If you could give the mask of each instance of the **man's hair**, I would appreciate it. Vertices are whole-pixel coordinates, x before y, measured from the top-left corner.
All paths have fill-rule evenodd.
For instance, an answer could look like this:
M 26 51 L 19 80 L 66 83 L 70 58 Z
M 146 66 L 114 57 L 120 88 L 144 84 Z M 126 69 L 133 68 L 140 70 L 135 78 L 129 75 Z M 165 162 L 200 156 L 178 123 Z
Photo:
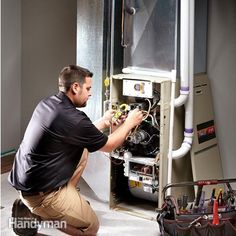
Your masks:
M 86 76 L 87 77 L 92 77 L 93 75 L 93 73 L 89 71 L 89 70 L 79 66 L 75 65 L 68 65 L 62 69 L 59 75 L 59 90 L 63 92 L 65 92 L 69 91 L 70 88 L 73 83 L 77 82 L 82 87 L 83 83 L 84 84 Z

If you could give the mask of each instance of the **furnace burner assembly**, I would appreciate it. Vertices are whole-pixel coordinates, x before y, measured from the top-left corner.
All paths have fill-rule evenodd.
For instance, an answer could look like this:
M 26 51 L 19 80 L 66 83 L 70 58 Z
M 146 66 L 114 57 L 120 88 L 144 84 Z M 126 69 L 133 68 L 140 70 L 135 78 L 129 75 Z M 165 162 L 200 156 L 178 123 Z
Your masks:
M 127 103 L 119 104 L 112 104 L 112 107 L 116 112 L 113 119 L 119 119 L 122 115 L 126 115 L 132 110 L 136 108 L 140 109 L 143 114 L 143 119 L 142 123 L 131 131 L 123 145 L 117 149 L 113 151 L 112 156 L 117 157 L 133 157 L 138 156 L 151 157 L 155 157 L 159 150 L 160 120 L 160 112 L 158 107 L 158 103 L 160 100 L 160 93 L 156 90 L 152 91 L 152 87 L 151 83 L 144 82 L 140 81 L 135 81 L 123 80 L 123 95 L 130 97 L 131 102 Z M 131 94 L 134 94 L 131 87 L 136 92 L 135 96 L 132 100 Z M 148 87 L 147 92 L 145 87 Z
M 116 111 L 113 119 L 118 119 L 123 116 L 126 116 L 132 110 L 136 108 L 140 109 L 143 114 L 143 119 L 142 123 L 134 128 L 130 133 L 123 144 L 111 153 L 112 158 L 123 160 L 124 172 L 124 176 L 127 177 L 127 182 L 130 193 L 134 196 L 153 201 L 157 201 L 157 193 L 159 180 L 158 177 L 159 169 L 154 160 L 160 150 L 159 146 L 160 130 L 160 111 L 159 109 L 160 93 L 157 89 L 153 88 L 153 83 L 149 81 L 133 80 L 124 79 L 122 82 L 122 96 L 126 103 L 119 104 L 120 100 L 112 104 L 112 108 Z

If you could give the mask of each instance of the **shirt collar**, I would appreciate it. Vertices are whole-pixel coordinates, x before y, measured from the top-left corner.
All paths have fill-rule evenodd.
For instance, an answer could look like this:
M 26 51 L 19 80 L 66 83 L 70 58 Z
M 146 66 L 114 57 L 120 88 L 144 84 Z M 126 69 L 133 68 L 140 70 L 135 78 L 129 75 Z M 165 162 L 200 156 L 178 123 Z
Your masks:
M 62 101 L 70 104 L 74 106 L 75 108 L 75 106 L 71 100 L 64 92 L 61 91 L 60 90 L 56 96 L 62 100 Z

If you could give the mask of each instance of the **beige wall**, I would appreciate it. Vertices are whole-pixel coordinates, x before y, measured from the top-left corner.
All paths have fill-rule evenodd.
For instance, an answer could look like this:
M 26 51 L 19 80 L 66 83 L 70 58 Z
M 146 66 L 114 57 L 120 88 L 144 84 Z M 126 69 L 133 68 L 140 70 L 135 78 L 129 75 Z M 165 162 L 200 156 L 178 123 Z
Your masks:
M 208 37 L 208 54 L 207 71 L 211 82 L 214 105 L 215 117 L 220 150 L 223 167 L 224 177 L 226 178 L 231 177 L 236 177 L 235 171 L 236 165 L 236 158 L 235 154 L 236 146 L 236 91 L 236 75 L 235 71 L 236 67 L 236 0 L 228 0 L 224 1 L 220 0 L 209 0 L 209 14 Z

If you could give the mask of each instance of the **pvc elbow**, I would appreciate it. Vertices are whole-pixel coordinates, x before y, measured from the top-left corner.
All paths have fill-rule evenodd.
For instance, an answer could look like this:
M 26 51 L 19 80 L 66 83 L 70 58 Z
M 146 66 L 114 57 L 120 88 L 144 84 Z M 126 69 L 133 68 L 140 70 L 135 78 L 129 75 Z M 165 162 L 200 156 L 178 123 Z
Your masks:
M 177 159 L 181 158 L 187 154 L 190 150 L 192 146 L 192 138 L 188 137 L 185 137 L 185 138 L 180 148 L 176 150 L 173 150 L 172 153 L 172 159 Z
M 188 94 L 180 94 L 179 97 L 175 98 L 174 102 L 174 106 L 177 107 L 181 106 L 181 105 L 185 104 L 188 98 Z

